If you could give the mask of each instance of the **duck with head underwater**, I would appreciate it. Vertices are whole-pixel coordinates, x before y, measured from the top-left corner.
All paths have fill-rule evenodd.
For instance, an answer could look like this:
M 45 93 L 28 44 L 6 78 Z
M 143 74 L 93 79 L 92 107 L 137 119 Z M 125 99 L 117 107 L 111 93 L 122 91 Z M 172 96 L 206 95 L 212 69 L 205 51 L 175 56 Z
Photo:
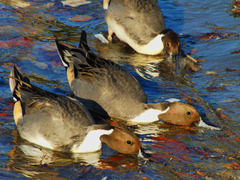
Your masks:
M 23 76 L 14 65 L 14 67 L 10 75 L 9 83 L 15 104 L 14 105 L 14 119 L 19 133 L 22 138 L 27 140 L 32 143 L 57 151 L 76 153 L 81 153 L 92 152 L 100 150 L 103 142 L 113 149 L 121 153 L 128 154 L 144 154 L 139 140 L 135 134 L 122 127 L 114 127 L 107 124 L 96 124 L 94 120 L 83 104 L 72 98 L 59 95 L 43 90 L 31 84 L 28 78 Z
M 165 29 L 165 25 L 162 13 L 160 8 L 158 5 L 156 0 L 103 0 L 103 7 L 105 11 L 105 19 L 108 26 L 108 39 L 111 43 L 112 39 L 112 35 L 114 34 L 122 41 L 126 43 L 139 53 L 149 55 L 155 55 L 160 54 L 164 49 L 167 54 L 175 57 L 179 52 L 180 40 L 178 36 L 173 30 L 169 29 Z
M 71 88 L 75 96 L 86 99 L 89 99 L 97 103 L 112 117 L 134 123 L 149 123 L 161 120 L 174 125 L 184 125 L 188 126 L 194 124 L 200 124 L 204 126 L 201 120 L 201 118 L 197 110 L 191 105 L 179 102 L 172 102 L 148 103 L 146 95 L 142 87 L 137 80 L 120 66 L 112 61 L 99 57 L 91 51 L 87 43 L 86 31 L 82 31 L 79 47 L 75 47 L 62 42 L 56 39 L 56 43 L 59 55 L 65 68 L 66 68 L 68 81 Z

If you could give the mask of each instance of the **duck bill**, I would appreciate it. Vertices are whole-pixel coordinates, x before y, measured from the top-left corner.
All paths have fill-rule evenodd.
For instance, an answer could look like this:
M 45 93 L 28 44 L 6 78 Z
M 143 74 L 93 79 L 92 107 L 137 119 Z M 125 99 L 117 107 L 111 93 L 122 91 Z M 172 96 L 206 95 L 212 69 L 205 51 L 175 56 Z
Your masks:
M 170 63 L 172 67 L 172 70 L 176 70 L 178 67 L 177 56 L 178 58 L 177 54 L 176 54 L 172 52 L 169 54 L 168 60 Z
M 171 52 L 169 55 L 169 61 L 174 64 L 176 63 L 177 58 L 177 54 Z
M 143 158 L 143 159 L 151 157 L 151 156 L 144 151 L 142 147 L 139 149 L 138 156 L 139 158 Z
M 201 127 L 207 128 L 213 130 L 221 130 L 221 128 L 210 125 L 207 124 L 203 121 L 201 117 L 200 116 L 200 120 L 198 126 Z

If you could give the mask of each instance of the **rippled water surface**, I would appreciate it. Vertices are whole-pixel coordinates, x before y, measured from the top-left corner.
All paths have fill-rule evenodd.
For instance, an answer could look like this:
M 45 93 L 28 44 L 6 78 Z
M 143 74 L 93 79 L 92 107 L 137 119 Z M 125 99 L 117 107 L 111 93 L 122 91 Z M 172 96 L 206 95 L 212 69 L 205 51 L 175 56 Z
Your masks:
M 30 178 L 39 179 L 117 179 L 234 179 L 240 179 L 240 90 L 240 43 L 239 39 L 240 29 L 239 15 L 231 13 L 232 2 L 225 0 L 213 1 L 159 0 L 158 3 L 163 12 L 167 28 L 171 28 L 181 36 L 181 48 L 193 57 L 204 61 L 200 62 L 201 70 L 197 72 L 186 72 L 178 78 L 173 78 L 170 74 L 160 71 L 161 67 L 158 63 L 164 59 L 159 56 L 149 56 L 139 55 L 122 43 L 116 42 L 112 44 L 103 44 L 93 36 L 99 33 L 106 35 L 107 27 L 104 18 L 104 14 L 101 1 L 92 1 L 88 4 L 75 7 L 65 5 L 59 0 L 46 1 L 42 0 L 0 0 L 0 71 L 1 75 L 0 108 L 0 179 Z M 19 67 L 22 73 L 29 76 L 34 84 L 44 89 L 60 94 L 68 94 L 70 90 L 66 77 L 65 70 L 60 61 L 55 47 L 53 34 L 65 42 L 77 45 L 80 37 L 81 30 L 85 30 L 88 34 L 89 44 L 94 51 L 103 57 L 118 63 L 137 78 L 142 85 L 150 102 L 159 102 L 173 97 L 193 104 L 200 112 L 203 119 L 212 124 L 222 127 L 221 131 L 199 128 L 179 127 L 161 124 L 155 124 L 136 127 L 135 132 L 140 138 L 143 146 L 147 153 L 151 154 L 156 161 L 152 162 L 142 160 L 135 157 L 119 154 L 104 145 L 102 151 L 96 153 L 75 155 L 58 153 L 36 147 L 19 138 L 12 114 L 13 104 L 8 84 L 8 76 L 14 63 Z M 80 17 L 76 15 L 83 15 L 86 17 Z

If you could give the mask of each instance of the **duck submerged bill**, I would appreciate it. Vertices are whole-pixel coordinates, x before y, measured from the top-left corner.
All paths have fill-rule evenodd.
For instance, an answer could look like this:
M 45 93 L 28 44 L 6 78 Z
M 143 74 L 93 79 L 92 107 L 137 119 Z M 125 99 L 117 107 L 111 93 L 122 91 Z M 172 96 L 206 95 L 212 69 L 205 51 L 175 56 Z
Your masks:
M 207 128 L 213 130 L 221 130 L 222 128 L 210 125 L 206 124 L 202 119 L 203 118 L 200 118 L 200 122 L 199 122 L 198 126 L 201 127 Z

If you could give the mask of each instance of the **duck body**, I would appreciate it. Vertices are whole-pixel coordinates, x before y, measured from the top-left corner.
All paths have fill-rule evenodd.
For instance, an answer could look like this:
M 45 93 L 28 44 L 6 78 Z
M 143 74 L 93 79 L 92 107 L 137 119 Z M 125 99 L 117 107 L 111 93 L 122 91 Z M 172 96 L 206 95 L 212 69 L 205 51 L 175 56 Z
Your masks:
M 82 68 L 78 78 L 73 79 L 70 85 L 74 94 L 79 97 L 86 99 L 90 99 L 95 101 L 101 105 L 106 111 L 109 115 L 116 118 L 125 119 L 131 119 L 135 117 L 139 113 L 139 109 L 144 110 L 147 99 L 145 94 L 143 90 L 139 85 L 136 79 L 132 76 L 128 76 L 127 72 L 119 66 L 108 61 L 101 61 L 104 63 L 99 65 L 97 60 L 95 66 L 100 65 L 96 70 L 94 66 L 86 68 L 87 72 Z M 131 89 L 125 88 L 131 85 Z
M 92 100 L 96 102 L 103 107 L 109 115 L 116 118 L 125 119 L 133 118 L 139 113 L 139 109 L 145 109 L 144 104 L 148 102 L 145 94 L 142 88 L 136 79 L 132 76 L 127 73 L 123 68 L 116 64 L 112 62 L 96 56 L 93 52 L 87 51 L 84 43 L 80 43 L 81 48 L 74 48 L 58 41 L 57 42 L 58 51 L 65 64 L 67 68 L 67 75 L 70 86 L 75 96 L 83 98 Z M 85 57 L 85 53 L 87 53 L 89 57 Z M 131 85 L 131 88 L 125 88 Z M 82 40 L 83 38 L 83 32 L 82 34 Z
M 137 80 L 120 66 L 109 60 L 99 57 L 93 53 L 87 45 L 86 32 L 83 31 L 81 35 L 81 39 L 78 47 L 71 46 L 56 40 L 57 49 L 64 66 L 66 66 L 68 81 L 74 94 L 79 97 L 92 100 L 99 104 L 109 115 L 111 117 L 138 123 L 147 123 L 160 120 L 160 119 L 173 124 L 184 125 L 189 125 L 200 120 L 199 114 L 193 106 L 178 102 L 171 103 L 167 102 L 152 104 L 147 103 L 147 97 L 141 86 Z
M 170 29 L 165 29 L 165 25 L 162 13 L 156 1 L 157 0 L 110 0 L 105 0 L 103 4 L 104 4 L 105 14 L 105 19 L 108 26 L 108 40 L 112 42 L 112 37 L 113 33 L 122 41 L 126 43 L 139 53 L 150 55 L 154 55 L 159 54 L 165 49 L 168 54 L 172 53 L 176 54 L 178 53 L 179 43 L 180 43 L 178 35 Z
M 119 152 L 128 154 L 137 153 L 139 150 L 141 145 L 137 137 L 132 133 L 122 128 L 115 127 L 115 128 L 107 124 L 96 124 L 90 113 L 87 110 L 84 105 L 75 99 L 68 97 L 58 95 L 41 89 L 31 84 L 27 77 L 22 76 L 15 66 L 11 72 L 11 76 L 9 84 L 15 101 L 14 110 L 14 119 L 20 136 L 28 141 L 47 148 L 58 151 L 78 153 L 92 152 L 100 150 L 103 142 L 109 145 Z M 135 146 L 128 147 L 127 141 L 133 142 Z M 122 136 L 123 133 L 127 139 L 119 140 L 118 136 Z M 123 146 L 126 145 L 127 149 L 121 150 L 116 143 L 120 144 L 121 148 L 124 149 Z

